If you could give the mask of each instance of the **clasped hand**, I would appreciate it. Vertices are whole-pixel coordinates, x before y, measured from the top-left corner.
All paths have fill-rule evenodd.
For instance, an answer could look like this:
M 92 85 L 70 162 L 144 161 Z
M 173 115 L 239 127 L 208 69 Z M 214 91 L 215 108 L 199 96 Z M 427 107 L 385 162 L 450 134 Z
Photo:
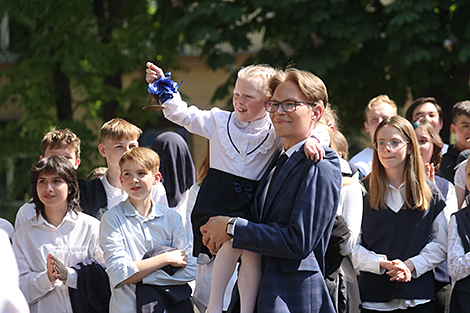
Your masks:
M 60 260 L 55 257 L 50 253 L 49 253 L 47 257 L 46 265 L 48 278 L 53 285 L 57 279 L 62 281 L 64 283 L 66 282 L 68 275 L 67 269 Z
M 203 236 L 202 241 L 204 245 L 208 248 L 211 254 L 215 255 L 218 251 L 224 242 L 230 239 L 226 232 L 226 228 L 229 221 L 232 217 L 222 216 L 218 216 L 214 217 L 211 217 L 208 222 L 204 225 L 199 228 Z
M 386 260 L 382 261 L 381 260 L 380 266 L 388 271 L 385 273 L 390 276 L 390 281 L 404 282 L 408 282 L 410 281 L 412 277 L 410 268 L 402 261 L 398 259 L 391 261 Z

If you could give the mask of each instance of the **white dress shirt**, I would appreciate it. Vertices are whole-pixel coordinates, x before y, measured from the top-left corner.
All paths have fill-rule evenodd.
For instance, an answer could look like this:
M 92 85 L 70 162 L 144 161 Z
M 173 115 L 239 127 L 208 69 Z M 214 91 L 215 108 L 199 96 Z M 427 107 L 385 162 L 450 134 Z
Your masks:
M 7 233 L 0 228 L 0 251 L 2 251 L 2 256 L 0 259 L 0 312 L 5 313 L 29 313 L 29 307 L 19 287 L 19 271 L 13 250 Z
M 413 264 L 415 269 L 412 273 L 412 279 L 417 278 L 436 267 L 446 259 L 447 249 L 447 223 L 445 207 L 433 221 L 431 228 L 430 240 L 419 254 L 409 259 Z M 380 267 L 380 262 L 387 259 L 387 255 L 378 254 L 365 248 L 361 244 L 361 233 L 352 252 L 352 259 L 354 266 L 357 270 L 370 272 L 379 275 L 383 274 L 386 270 Z M 361 305 L 367 309 L 382 311 L 388 311 L 400 309 L 405 309 L 429 302 L 429 299 L 415 299 L 411 300 L 395 299 L 387 303 L 375 302 L 365 302 Z M 398 189 L 390 185 L 387 194 L 386 204 L 392 212 L 399 213 L 405 202 L 405 186 L 403 182 Z
M 350 234 L 349 240 L 340 252 L 344 256 L 349 255 L 355 246 L 361 230 L 363 206 L 363 187 L 359 181 L 355 178 L 343 178 L 343 184 L 341 188 L 339 205 L 338 203 L 337 215 L 342 215 L 348 227 Z
M 103 263 L 103 256 L 99 244 L 98 234 L 99 230 L 99 221 L 93 217 L 86 214 L 70 211 L 65 216 L 61 223 L 56 227 L 45 220 L 41 214 L 38 218 L 34 217 L 26 222 L 17 229 L 13 241 L 13 245 L 17 260 L 20 273 L 20 287 L 28 302 L 32 313 L 39 312 L 72 312 L 68 288 L 76 288 L 77 282 L 77 273 L 69 267 L 87 259 L 95 259 Z M 59 280 L 54 283 L 50 282 L 47 273 L 46 263 L 49 252 L 56 257 L 67 267 L 68 277 L 65 284 Z
M 350 162 L 358 168 L 362 172 L 364 176 L 367 176 L 371 171 L 373 155 L 373 151 L 372 148 L 368 147 L 358 153 L 352 158 L 351 158 Z
M 192 254 L 192 245 L 184 228 L 181 217 L 177 212 L 170 208 L 154 204 L 149 215 L 145 218 L 138 213 L 128 199 L 122 202 L 104 214 L 101 220 L 100 231 L 100 244 L 104 253 L 105 263 L 110 280 L 112 294 L 110 302 L 110 312 L 136 312 L 136 305 L 135 284 L 119 284 L 139 271 L 134 262 L 141 260 L 145 253 L 157 246 L 168 246 L 177 248 L 185 251 L 188 257 L 186 267 L 178 271 L 172 276 L 160 269 L 144 277 L 143 283 L 157 285 L 180 285 L 195 279 L 196 271 L 196 261 Z
M 0 229 L 3 229 L 8 235 L 10 239 L 13 239 L 14 233 L 14 228 L 12 224 L 7 220 L 2 218 L 0 218 Z

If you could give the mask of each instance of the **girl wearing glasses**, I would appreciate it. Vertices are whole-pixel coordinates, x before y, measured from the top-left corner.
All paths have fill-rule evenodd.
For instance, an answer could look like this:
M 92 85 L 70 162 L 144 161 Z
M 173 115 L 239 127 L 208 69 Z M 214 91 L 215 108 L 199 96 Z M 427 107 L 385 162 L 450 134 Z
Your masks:
M 354 266 L 360 271 L 359 282 L 363 312 L 375 312 L 379 311 L 400 312 L 407 310 L 414 312 L 435 312 L 432 300 L 434 296 L 434 275 L 432 270 L 446 259 L 447 221 L 443 210 L 446 204 L 436 186 L 427 180 L 425 168 L 420 153 L 418 142 L 412 124 L 402 117 L 395 116 L 386 119 L 379 124 L 374 136 L 375 146 L 371 173 L 363 181 L 368 193 L 363 200 L 363 217 L 360 235 L 352 254 Z
M 198 264 L 208 264 L 213 257 L 208 248 L 204 246 L 200 229 L 211 217 L 220 215 L 252 219 L 249 213 L 250 206 L 253 201 L 259 181 L 273 159 L 278 156 L 282 146 L 282 140 L 276 136 L 270 119 L 266 111 L 274 108 L 266 103 L 271 97 L 268 86 L 268 80 L 276 74 L 276 70 L 266 65 L 253 65 L 240 69 L 233 92 L 233 101 L 234 113 L 214 108 L 209 111 L 200 110 L 194 106 L 188 107 L 177 92 L 172 94 L 172 98 L 165 102 L 164 116 L 171 121 L 186 128 L 190 132 L 209 139 L 210 167 L 199 192 L 191 216 L 194 238 L 193 255 L 198 257 Z M 221 312 L 223 308 L 223 297 L 226 286 L 232 275 L 239 257 L 242 259 L 238 283 L 241 301 L 241 312 L 253 312 L 256 300 L 261 271 L 260 255 L 247 251 L 232 248 L 230 240 L 217 252 L 211 289 L 211 294 L 207 312 Z M 323 148 L 318 143 L 321 139 L 310 138 L 306 144 L 306 154 L 319 160 L 324 154 Z M 149 84 L 165 75 L 161 69 L 149 62 L 147 64 L 146 79 Z M 279 110 L 294 110 L 303 103 L 288 102 L 277 104 Z M 322 133 L 328 140 L 330 135 Z

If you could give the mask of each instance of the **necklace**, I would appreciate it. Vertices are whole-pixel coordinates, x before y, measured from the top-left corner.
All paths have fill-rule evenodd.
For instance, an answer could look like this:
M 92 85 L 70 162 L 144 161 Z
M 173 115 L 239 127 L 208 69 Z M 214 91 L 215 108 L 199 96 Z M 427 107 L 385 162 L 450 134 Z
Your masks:
M 231 119 L 233 112 L 231 112 L 228 119 L 227 124 L 227 130 L 228 136 L 232 145 L 237 152 L 238 153 L 240 153 L 239 149 L 237 148 L 232 139 L 231 136 L 229 129 L 229 123 Z M 262 142 L 260 144 L 247 154 L 247 156 L 254 152 L 255 151 L 266 141 L 269 136 L 269 131 L 268 132 L 266 136 Z M 271 123 L 268 130 L 269 130 L 271 129 L 272 125 Z

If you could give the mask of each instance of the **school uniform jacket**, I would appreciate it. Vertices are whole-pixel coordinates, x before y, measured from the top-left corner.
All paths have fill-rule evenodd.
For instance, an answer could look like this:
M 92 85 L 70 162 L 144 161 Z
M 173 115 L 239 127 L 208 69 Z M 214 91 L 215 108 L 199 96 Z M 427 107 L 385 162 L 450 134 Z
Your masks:
M 341 183 L 341 173 L 337 154 L 332 150 L 325 147 L 325 159 L 317 163 L 306 158 L 303 147 L 293 153 L 284 165 L 273 183 L 266 199 L 262 195 L 271 175 L 269 169 L 260 182 L 252 212 L 258 223 L 240 219 L 236 223 L 233 241 L 233 247 L 262 254 L 262 274 L 257 303 L 258 312 L 335 312 L 323 278 L 324 264 L 324 257 L 334 220 L 339 200 Z

